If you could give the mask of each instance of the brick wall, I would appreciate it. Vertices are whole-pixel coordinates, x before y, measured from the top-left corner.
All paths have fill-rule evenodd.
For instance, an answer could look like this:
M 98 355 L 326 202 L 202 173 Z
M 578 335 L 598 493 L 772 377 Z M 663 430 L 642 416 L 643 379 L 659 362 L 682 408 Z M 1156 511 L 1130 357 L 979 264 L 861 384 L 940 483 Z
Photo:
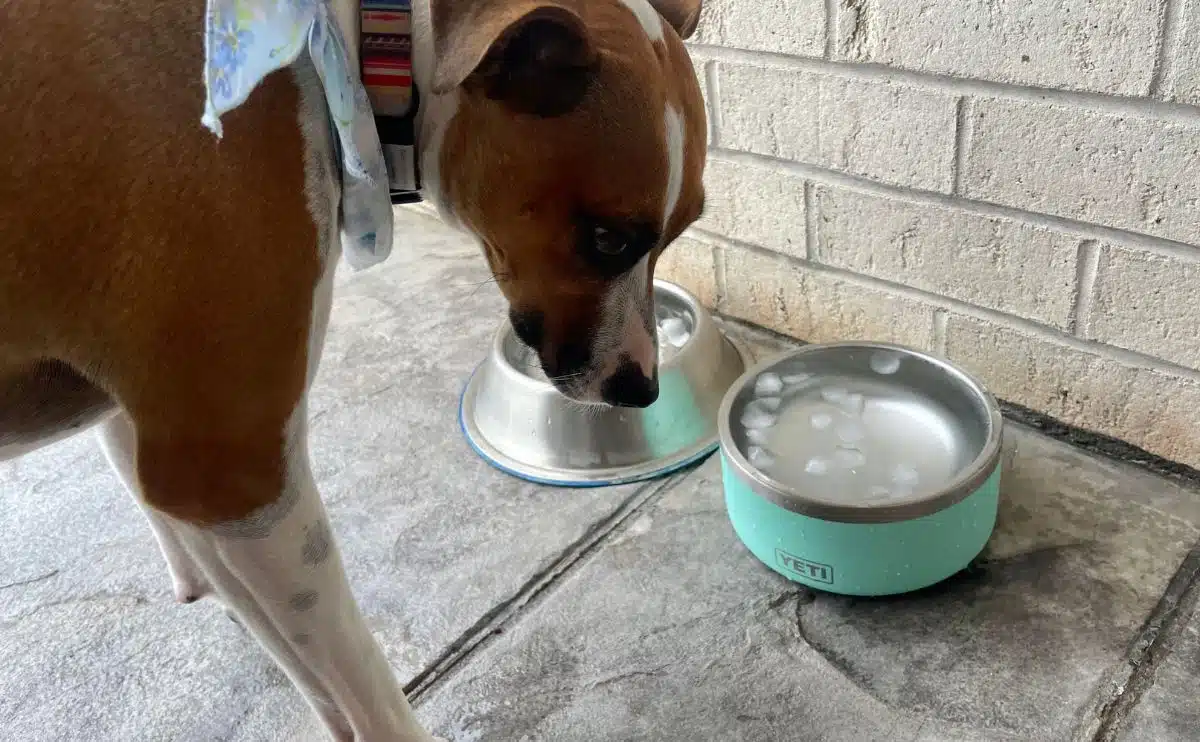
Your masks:
M 1024 3 L 970 0 L 706 0 L 705 15 L 691 48 L 710 108 L 709 210 L 700 224 L 665 255 L 660 274 L 686 284 L 723 312 L 806 340 L 889 339 L 947 355 L 981 376 L 997 395 L 1075 425 L 1117 437 L 1179 462 L 1200 465 L 1200 107 L 1200 0 L 1036 0 Z

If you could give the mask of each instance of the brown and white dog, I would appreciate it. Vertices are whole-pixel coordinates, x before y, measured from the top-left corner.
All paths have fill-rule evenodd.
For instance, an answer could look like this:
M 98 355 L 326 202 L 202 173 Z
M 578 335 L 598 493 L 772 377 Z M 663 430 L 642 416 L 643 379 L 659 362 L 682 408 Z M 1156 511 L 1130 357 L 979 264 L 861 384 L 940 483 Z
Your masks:
M 200 126 L 203 0 L 0 0 L 0 461 L 98 424 L 106 454 L 145 513 L 166 559 L 178 598 L 186 603 L 213 593 L 250 630 L 296 684 L 335 740 L 413 742 L 432 739 L 418 723 L 351 594 L 307 460 L 305 397 L 320 358 L 339 254 L 337 164 L 320 84 L 307 57 L 267 79 L 244 105 L 226 116 L 221 141 Z M 511 308 L 513 323 L 563 392 L 583 402 L 646 406 L 658 394 L 651 288 L 655 259 L 702 212 L 706 127 L 699 86 L 684 46 L 699 16 L 700 0 L 417 0 L 414 4 L 415 76 L 422 98 L 420 139 L 425 193 L 447 219 L 477 238 Z M 356 18 L 356 0 L 332 0 L 340 20 Z

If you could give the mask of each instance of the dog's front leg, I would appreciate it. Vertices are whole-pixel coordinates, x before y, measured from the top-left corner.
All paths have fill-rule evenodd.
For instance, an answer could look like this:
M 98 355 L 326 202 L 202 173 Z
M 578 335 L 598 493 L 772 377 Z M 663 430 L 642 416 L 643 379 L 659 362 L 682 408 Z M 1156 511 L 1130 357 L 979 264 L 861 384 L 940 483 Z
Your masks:
M 275 463 L 224 456 L 224 469 L 206 468 L 202 475 L 208 484 L 243 488 L 278 466 L 282 475 L 280 491 L 263 506 L 241 519 L 203 525 L 157 510 L 155 502 L 179 502 L 178 498 L 155 493 L 167 483 L 157 475 L 136 477 L 152 521 L 165 529 L 222 601 L 267 650 L 305 696 L 332 737 L 340 742 L 430 742 L 434 739 L 420 727 L 383 652 L 369 630 L 351 593 L 337 544 L 310 472 L 302 413 L 297 413 Z M 136 459 L 139 472 L 155 471 L 158 458 L 171 459 L 171 478 L 190 474 L 173 452 L 143 438 L 133 451 L 134 423 L 123 415 L 106 432 L 106 445 L 119 471 Z M 194 451 L 192 461 L 203 467 L 204 451 Z M 252 445 L 241 454 L 254 457 Z

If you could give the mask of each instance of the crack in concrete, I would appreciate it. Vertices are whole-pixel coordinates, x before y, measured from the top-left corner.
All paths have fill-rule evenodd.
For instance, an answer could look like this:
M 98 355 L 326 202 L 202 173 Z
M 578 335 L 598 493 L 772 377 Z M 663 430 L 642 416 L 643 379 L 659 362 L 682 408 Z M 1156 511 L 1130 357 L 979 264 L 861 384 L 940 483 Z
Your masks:
M 858 689 L 888 708 L 897 708 L 894 703 L 880 694 L 871 685 L 868 677 L 855 671 L 848 661 L 831 647 L 817 640 L 804 627 L 804 608 L 814 601 L 804 601 L 802 592 L 788 594 L 787 598 L 796 598 L 795 623 L 799 638 L 819 655 L 832 667 Z M 788 601 L 782 600 L 781 605 Z
M 609 685 L 615 684 L 636 678 L 645 677 L 658 677 L 663 675 L 664 671 L 676 663 L 666 663 L 648 670 L 637 670 L 626 672 L 591 682 L 585 686 L 584 690 L 589 691 Z
M 16 581 L 6 584 L 0 585 L 0 591 L 18 587 L 26 586 L 38 583 L 49 579 L 59 574 L 61 570 L 56 568 L 44 574 L 34 577 Z
M 544 599 L 563 578 L 577 569 L 602 548 L 621 527 L 633 522 L 640 513 L 660 500 L 695 470 L 693 466 L 666 478 L 639 487 L 610 515 L 598 521 L 545 568 L 532 576 L 509 598 L 501 602 L 482 616 L 404 686 L 404 692 L 414 707 L 438 684 L 450 676 L 455 669 L 505 631 Z
M 1196 544 L 1182 562 L 1160 600 L 1152 611 L 1131 645 L 1122 664 L 1110 673 L 1108 686 L 1112 689 L 1111 694 L 1096 705 L 1094 719 L 1085 721 L 1075 739 L 1080 742 L 1114 742 L 1123 730 L 1125 722 L 1148 690 L 1153 686 L 1156 670 L 1168 657 L 1200 600 L 1200 544 Z
M 66 598 L 37 605 L 9 619 L 0 622 L 0 629 L 7 629 L 12 628 L 31 617 L 43 611 L 57 607 L 76 604 L 126 599 L 131 600 L 134 607 L 141 607 L 149 604 L 151 600 L 141 595 L 121 593 L 101 592 L 86 596 Z

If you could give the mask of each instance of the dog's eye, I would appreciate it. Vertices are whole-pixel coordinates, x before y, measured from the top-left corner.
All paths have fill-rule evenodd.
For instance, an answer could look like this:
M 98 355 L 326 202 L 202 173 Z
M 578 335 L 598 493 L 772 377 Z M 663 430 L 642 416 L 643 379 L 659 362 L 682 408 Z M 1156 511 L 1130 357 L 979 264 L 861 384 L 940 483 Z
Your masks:
M 627 249 L 629 243 L 625 237 L 617 233 L 602 227 L 596 227 L 594 231 L 594 244 L 597 251 L 605 255 L 614 256 L 619 255 Z

